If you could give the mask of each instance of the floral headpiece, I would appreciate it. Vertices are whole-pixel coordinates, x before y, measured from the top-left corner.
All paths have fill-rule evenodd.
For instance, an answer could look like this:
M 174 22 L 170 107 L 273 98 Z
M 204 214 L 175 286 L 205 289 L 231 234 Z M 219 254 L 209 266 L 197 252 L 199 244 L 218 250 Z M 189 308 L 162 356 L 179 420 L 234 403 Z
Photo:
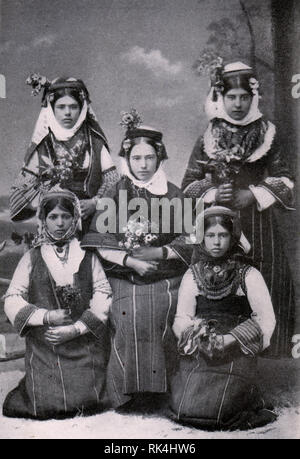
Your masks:
M 49 80 L 44 76 L 41 75 L 37 73 L 31 73 L 26 80 L 26 84 L 32 86 L 32 90 L 31 93 L 33 96 L 37 96 L 43 88 L 43 90 L 48 89 L 51 84 L 50 80 Z
M 120 124 L 122 127 L 126 129 L 125 137 L 122 143 L 121 148 L 119 155 L 123 157 L 127 155 L 134 143 L 134 138 L 142 138 L 142 137 L 150 139 L 154 142 L 156 149 L 157 154 L 160 161 L 168 158 L 162 139 L 163 136 L 161 132 L 151 127 L 140 124 L 143 122 L 142 118 L 139 114 L 135 108 L 131 108 L 130 112 L 122 112 L 121 115 L 122 116 Z
M 58 242 L 63 243 L 68 241 L 76 234 L 77 230 L 81 231 L 81 212 L 80 203 L 76 195 L 70 191 L 62 188 L 58 185 L 47 190 L 47 189 L 42 190 L 40 194 L 39 204 L 37 212 L 37 216 L 39 223 L 38 232 L 33 242 L 33 246 L 36 247 L 45 244 L 55 244 Z M 62 238 L 56 238 L 51 234 L 48 231 L 45 220 L 45 206 L 49 200 L 54 198 L 63 198 L 68 200 L 72 203 L 74 210 L 74 217 L 71 226 L 66 233 Z
M 223 94 L 226 84 L 226 79 L 232 76 L 249 75 L 248 84 L 253 95 L 258 94 L 259 84 L 256 78 L 253 77 L 253 69 L 241 62 L 236 62 L 228 64 L 224 66 L 223 59 L 210 50 L 206 50 L 197 61 L 194 68 L 200 76 L 210 76 L 211 86 L 213 89 L 213 101 L 216 101 L 218 94 Z
M 219 56 L 211 50 L 206 50 L 195 63 L 194 68 L 200 76 L 209 76 L 211 81 L 211 85 L 214 89 L 216 93 L 215 96 L 223 91 L 224 87 L 223 86 L 223 73 L 224 67 L 223 62 L 223 58 Z
M 121 120 L 120 125 L 127 130 L 130 130 L 135 129 L 141 125 L 143 121 L 141 117 L 135 108 L 130 108 L 132 109 L 128 112 L 122 112 L 121 115 Z
M 85 99 L 89 104 L 90 102 L 89 94 L 85 85 L 82 80 L 71 77 L 69 78 L 57 78 L 51 81 L 44 76 L 37 73 L 33 73 L 29 75 L 25 83 L 32 86 L 32 95 L 36 96 L 40 93 L 43 88 L 42 105 L 44 108 L 47 104 L 47 99 L 51 102 L 54 100 L 55 92 L 60 89 L 73 89 L 77 91 L 82 104 Z

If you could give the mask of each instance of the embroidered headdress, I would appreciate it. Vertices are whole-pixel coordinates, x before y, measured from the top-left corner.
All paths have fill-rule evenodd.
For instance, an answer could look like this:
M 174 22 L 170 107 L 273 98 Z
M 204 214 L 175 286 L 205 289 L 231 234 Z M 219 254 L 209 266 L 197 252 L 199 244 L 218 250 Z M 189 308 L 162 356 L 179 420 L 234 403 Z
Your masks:
M 56 244 L 58 243 L 63 244 L 71 240 L 81 228 L 81 216 L 80 203 L 75 194 L 68 190 L 61 189 L 58 185 L 49 190 L 50 191 L 41 192 L 40 196 L 39 205 L 37 210 L 38 226 L 37 234 L 33 243 L 34 247 L 40 246 L 44 244 Z M 61 198 L 70 202 L 73 209 L 73 219 L 70 227 L 62 237 L 57 237 L 49 232 L 46 223 L 45 205 L 52 199 L 61 199 Z
M 223 67 L 223 62 L 221 58 L 219 58 L 218 65 L 213 67 L 214 68 L 210 71 L 211 87 L 205 105 L 205 111 L 209 120 L 216 118 L 222 118 L 235 125 L 246 125 L 262 117 L 262 114 L 258 108 L 259 98 L 259 83 L 255 77 L 253 70 L 251 67 L 241 62 L 236 62 L 228 64 Z M 252 97 L 252 102 L 248 113 L 242 120 L 233 120 L 227 113 L 224 106 L 223 97 L 230 89 L 238 89 L 240 88 L 246 90 Z
M 124 112 L 120 115 L 122 115 L 121 125 L 125 130 L 125 136 L 122 142 L 120 151 L 118 156 L 126 157 L 134 144 L 133 140 L 136 138 L 149 139 L 153 142 L 153 145 L 156 151 L 159 161 L 162 161 L 168 158 L 166 150 L 164 145 L 162 141 L 163 134 L 159 131 L 151 127 L 142 124 L 142 118 L 133 107 L 130 112 Z
M 239 217 L 237 212 L 223 206 L 213 206 L 209 207 L 199 214 L 197 218 L 196 225 L 202 225 L 203 228 L 205 228 L 205 221 L 210 217 L 224 217 L 228 218 L 231 222 L 232 226 L 231 241 L 230 253 L 232 254 L 234 252 L 247 254 L 250 251 L 251 247 L 249 242 L 242 231 Z M 192 260 L 192 264 L 198 261 L 203 255 L 207 258 L 211 258 L 209 254 L 207 253 L 204 245 L 204 241 L 201 242 L 203 243 L 195 245 Z M 231 254 L 225 254 L 225 258 L 228 258 Z
M 192 273 L 201 293 L 208 298 L 220 299 L 235 291 L 240 281 L 240 270 L 241 266 L 245 266 L 243 256 L 250 251 L 251 246 L 241 230 L 240 221 L 237 213 L 223 206 L 215 206 L 207 209 L 198 216 L 199 223 L 205 225 L 205 220 L 211 217 L 226 217 L 231 223 L 232 228 L 231 233 L 231 241 L 230 248 L 224 256 L 220 257 L 212 257 L 205 248 L 204 240 L 199 246 L 195 244 L 191 264 Z
M 125 130 L 125 136 L 122 142 L 119 154 L 121 157 L 121 170 L 122 174 L 128 177 L 136 187 L 146 189 L 153 194 L 158 195 L 163 195 L 167 193 L 168 189 L 166 175 L 162 168 L 162 162 L 168 158 L 166 150 L 162 140 L 163 134 L 154 128 L 142 124 L 142 118 L 133 107 L 130 112 L 122 112 L 122 118 L 120 124 Z M 132 174 L 129 162 L 130 150 L 138 143 L 134 140 L 138 138 L 142 142 L 149 143 L 154 149 L 158 158 L 157 169 L 155 173 L 148 182 L 142 182 L 139 180 Z
M 27 78 L 26 83 L 32 87 L 32 95 L 38 95 L 42 90 L 43 92 L 41 104 L 42 108 L 35 126 L 30 146 L 27 154 L 27 158 L 49 132 L 49 127 L 58 141 L 66 141 L 72 138 L 80 128 L 85 119 L 104 141 L 108 149 L 108 147 L 105 135 L 99 124 L 94 112 L 92 109 L 88 90 L 82 80 L 71 77 L 66 78 L 60 77 L 50 81 L 44 76 L 37 74 L 32 74 Z M 61 126 L 57 121 L 54 114 L 52 105 L 56 95 L 65 89 L 67 95 L 73 91 L 80 102 L 81 110 L 78 120 L 71 129 L 67 129 Z

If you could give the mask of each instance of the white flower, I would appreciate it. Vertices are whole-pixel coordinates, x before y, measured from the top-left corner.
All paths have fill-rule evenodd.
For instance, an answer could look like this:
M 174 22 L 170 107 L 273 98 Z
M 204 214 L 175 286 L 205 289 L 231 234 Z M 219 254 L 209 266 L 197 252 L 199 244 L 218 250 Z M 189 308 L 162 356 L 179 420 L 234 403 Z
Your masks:
M 135 231 L 135 235 L 138 237 L 140 237 L 143 233 L 144 232 L 140 229 L 138 229 Z
M 147 234 L 145 237 L 145 242 L 148 243 L 146 242 L 151 242 L 153 240 L 153 236 L 151 234 Z
M 189 237 L 191 241 L 193 244 L 196 243 L 197 239 L 196 240 L 196 235 L 194 234 L 190 234 Z

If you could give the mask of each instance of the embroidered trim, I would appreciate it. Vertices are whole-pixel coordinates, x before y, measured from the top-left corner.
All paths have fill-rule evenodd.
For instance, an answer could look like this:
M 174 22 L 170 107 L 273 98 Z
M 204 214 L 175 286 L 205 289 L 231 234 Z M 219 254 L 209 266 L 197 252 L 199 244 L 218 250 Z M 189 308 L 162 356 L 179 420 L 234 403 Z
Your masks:
M 251 163 L 260 159 L 267 154 L 270 149 L 276 132 L 276 128 L 274 124 L 267 120 L 267 130 L 264 136 L 264 142 L 244 161 Z M 213 130 L 213 124 L 211 120 L 204 134 L 203 141 L 204 139 L 204 150 L 210 159 L 216 159 L 216 153 L 220 148 L 218 142 L 218 138 L 213 136 L 212 132 Z M 235 130 L 239 130 L 236 127 Z

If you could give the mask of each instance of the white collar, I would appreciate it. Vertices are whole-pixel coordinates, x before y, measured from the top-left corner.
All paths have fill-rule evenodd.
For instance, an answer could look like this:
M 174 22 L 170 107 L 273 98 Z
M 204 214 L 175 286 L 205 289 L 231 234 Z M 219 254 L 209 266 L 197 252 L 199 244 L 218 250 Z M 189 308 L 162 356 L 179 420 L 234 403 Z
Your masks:
M 127 176 L 133 183 L 137 187 L 146 189 L 151 193 L 155 195 L 164 195 L 168 192 L 168 188 L 166 175 L 162 167 L 162 162 L 159 167 L 155 173 L 148 182 L 143 182 L 139 180 L 135 177 L 133 175 L 130 171 L 127 162 L 125 158 L 121 158 L 121 170 L 122 174 Z
M 84 101 L 79 117 L 75 125 L 70 129 L 65 129 L 58 123 L 56 119 L 51 105 L 48 100 L 47 107 L 42 108 L 35 126 L 32 138 L 32 142 L 37 145 L 49 134 L 49 127 L 57 140 L 62 141 L 66 141 L 72 138 L 80 128 L 86 118 L 89 109 L 86 101 Z
M 253 95 L 250 109 L 247 115 L 241 120 L 235 120 L 228 115 L 225 109 L 223 96 L 219 93 L 218 93 L 216 102 L 212 100 L 214 88 L 211 88 L 206 100 L 205 105 L 205 112 L 209 120 L 211 120 L 214 118 L 220 118 L 225 120 L 234 125 L 238 125 L 243 126 L 247 125 L 255 121 L 263 116 L 258 107 L 259 99 L 258 93 Z
M 67 262 L 64 264 L 61 262 L 55 253 L 55 245 L 46 244 L 41 246 L 41 253 L 42 257 L 46 264 L 56 284 L 61 286 L 66 285 L 73 285 L 74 281 L 74 274 L 78 272 L 80 264 L 84 257 L 85 251 L 81 249 L 80 244 L 77 238 L 73 238 L 69 244 L 69 253 Z

